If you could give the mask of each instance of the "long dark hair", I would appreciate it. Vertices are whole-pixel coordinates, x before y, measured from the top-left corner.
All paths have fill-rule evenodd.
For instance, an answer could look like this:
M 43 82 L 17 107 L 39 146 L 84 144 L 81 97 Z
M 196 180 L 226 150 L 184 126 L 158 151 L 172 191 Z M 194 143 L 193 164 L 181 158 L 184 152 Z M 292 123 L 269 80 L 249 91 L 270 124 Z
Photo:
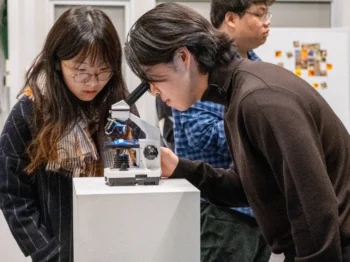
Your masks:
M 143 80 L 148 81 L 144 66 L 150 66 L 163 63 L 168 63 L 172 61 L 176 50 L 181 47 L 186 47 L 196 58 L 201 73 L 208 73 L 212 71 L 214 67 L 227 63 L 236 57 L 237 53 L 234 48 L 231 39 L 224 33 L 218 31 L 203 17 L 195 11 L 182 5 L 174 3 L 165 3 L 157 6 L 140 17 L 129 32 L 125 48 L 126 59 L 133 72 Z
M 104 125 L 107 118 L 108 110 L 113 103 L 126 97 L 128 93 L 122 75 L 122 50 L 119 38 L 115 28 L 106 14 L 100 10 L 84 6 L 69 9 L 60 16 L 48 34 L 44 47 L 27 73 L 25 86 L 21 93 L 28 87 L 32 90 L 34 102 L 32 123 L 34 134 L 33 140 L 28 149 L 28 154 L 31 160 L 26 172 L 32 173 L 39 165 L 48 160 L 57 160 L 57 142 L 64 134 L 70 130 L 81 117 L 93 118 L 97 113 L 101 120 L 100 125 Z M 103 62 L 113 70 L 113 75 L 101 92 L 90 102 L 82 102 L 72 94 L 65 84 L 60 66 L 60 61 L 78 58 L 78 63 L 84 61 L 89 56 L 92 64 Z

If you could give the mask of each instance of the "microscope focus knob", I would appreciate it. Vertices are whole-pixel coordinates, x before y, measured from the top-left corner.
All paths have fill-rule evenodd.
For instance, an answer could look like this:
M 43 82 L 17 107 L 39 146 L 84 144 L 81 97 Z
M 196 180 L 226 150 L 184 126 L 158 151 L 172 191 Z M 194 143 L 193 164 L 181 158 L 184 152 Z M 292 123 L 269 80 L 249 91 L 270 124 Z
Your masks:
M 152 145 L 147 145 L 149 146 L 146 146 L 143 152 L 145 157 L 146 157 L 146 159 L 150 160 L 154 160 L 158 155 L 159 154 L 157 149 L 156 147 Z

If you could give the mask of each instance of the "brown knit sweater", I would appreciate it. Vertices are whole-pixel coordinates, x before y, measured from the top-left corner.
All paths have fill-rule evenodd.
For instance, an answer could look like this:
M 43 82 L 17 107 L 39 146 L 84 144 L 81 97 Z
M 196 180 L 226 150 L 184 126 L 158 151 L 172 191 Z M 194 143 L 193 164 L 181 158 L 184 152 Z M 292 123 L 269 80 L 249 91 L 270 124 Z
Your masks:
M 298 261 L 319 262 L 333 262 L 350 261 L 345 252 L 350 248 L 350 137 L 345 127 L 319 93 L 303 80 L 283 68 L 268 63 L 237 60 L 224 68 L 215 70 L 209 77 L 209 86 L 202 99 L 227 105 L 227 112 L 225 116 L 226 137 L 235 163 L 235 169 L 227 170 L 213 168 L 206 164 L 181 159 L 172 177 L 184 177 L 200 189 L 202 196 L 217 204 L 226 205 L 235 205 L 250 204 L 266 239 L 276 253 L 284 252 Z

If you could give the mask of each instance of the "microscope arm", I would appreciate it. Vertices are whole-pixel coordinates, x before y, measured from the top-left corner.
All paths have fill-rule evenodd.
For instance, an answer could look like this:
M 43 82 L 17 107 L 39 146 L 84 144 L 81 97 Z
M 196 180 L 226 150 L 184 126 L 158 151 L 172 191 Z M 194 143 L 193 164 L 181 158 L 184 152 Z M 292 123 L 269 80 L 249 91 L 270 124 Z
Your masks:
M 160 133 L 159 128 L 153 126 L 149 124 L 145 121 L 134 115 L 135 114 L 130 113 L 129 115 L 129 119 L 135 123 L 146 135 L 146 137 L 147 139 L 158 140 L 160 139 Z
M 110 135 L 116 127 L 123 132 L 118 132 L 120 133 L 125 132 L 126 129 L 122 127 L 129 118 L 133 122 L 146 134 L 146 138 L 152 140 L 160 140 L 160 133 L 159 128 L 155 127 L 143 120 L 131 113 L 130 112 L 130 106 L 134 104 L 149 88 L 149 84 L 144 82 L 143 82 L 124 100 L 118 102 L 112 105 L 111 112 L 110 110 L 111 115 L 105 128 L 106 135 Z
M 130 112 L 130 106 L 123 100 L 113 105 L 112 104 L 111 117 L 113 117 L 109 119 L 110 123 L 114 126 L 118 123 L 122 125 L 129 119 L 133 122 L 146 134 L 146 138 L 149 139 L 159 140 L 160 138 L 160 133 L 159 128 L 155 127 L 131 113 Z M 111 132 L 107 132 L 108 135 Z M 109 129 L 108 127 L 107 125 L 107 129 Z

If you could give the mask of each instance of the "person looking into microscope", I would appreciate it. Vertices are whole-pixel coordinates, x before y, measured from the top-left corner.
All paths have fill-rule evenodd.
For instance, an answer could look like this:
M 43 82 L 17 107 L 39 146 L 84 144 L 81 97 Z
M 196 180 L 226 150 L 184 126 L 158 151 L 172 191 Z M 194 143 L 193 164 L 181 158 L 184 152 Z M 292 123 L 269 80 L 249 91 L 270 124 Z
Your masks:
M 184 112 L 200 99 L 223 104 L 227 107 L 224 118 L 226 140 L 236 166 L 229 169 L 215 168 L 204 162 L 187 160 L 179 157 L 166 147 L 161 149 L 162 176 L 173 178 L 185 178 L 200 189 L 202 197 L 217 205 L 224 206 L 235 206 L 250 205 L 266 240 L 275 253 L 285 253 L 286 261 L 311 262 L 350 262 L 350 137 L 348 131 L 332 109 L 317 91 L 305 81 L 291 72 L 277 65 L 243 59 L 239 56 L 232 43 L 232 39 L 226 34 L 215 29 L 207 20 L 191 9 L 177 3 L 164 3 L 157 6 L 140 17 L 130 31 L 125 50 L 127 61 L 132 70 L 143 80 L 149 83 L 152 94 L 160 96 L 168 105 Z
M 248 262 L 253 261 L 269 261 L 271 253 L 270 248 L 265 241 L 249 207 L 224 208 L 216 206 L 202 199 L 201 204 L 201 261 L 206 262 L 219 260 L 224 261 Z M 225 136 L 224 125 L 225 106 L 207 101 L 198 101 L 186 111 L 180 111 L 173 108 L 172 113 L 174 124 L 175 152 L 177 156 L 191 160 L 199 160 L 218 168 L 229 168 L 232 163 L 232 160 Z M 240 55 L 253 61 L 260 61 L 259 57 L 254 53 L 254 49 L 265 43 L 268 36 L 271 19 L 269 8 L 275 0 L 211 0 L 210 18 L 212 25 L 219 30 L 226 33 L 234 40 L 235 46 Z

